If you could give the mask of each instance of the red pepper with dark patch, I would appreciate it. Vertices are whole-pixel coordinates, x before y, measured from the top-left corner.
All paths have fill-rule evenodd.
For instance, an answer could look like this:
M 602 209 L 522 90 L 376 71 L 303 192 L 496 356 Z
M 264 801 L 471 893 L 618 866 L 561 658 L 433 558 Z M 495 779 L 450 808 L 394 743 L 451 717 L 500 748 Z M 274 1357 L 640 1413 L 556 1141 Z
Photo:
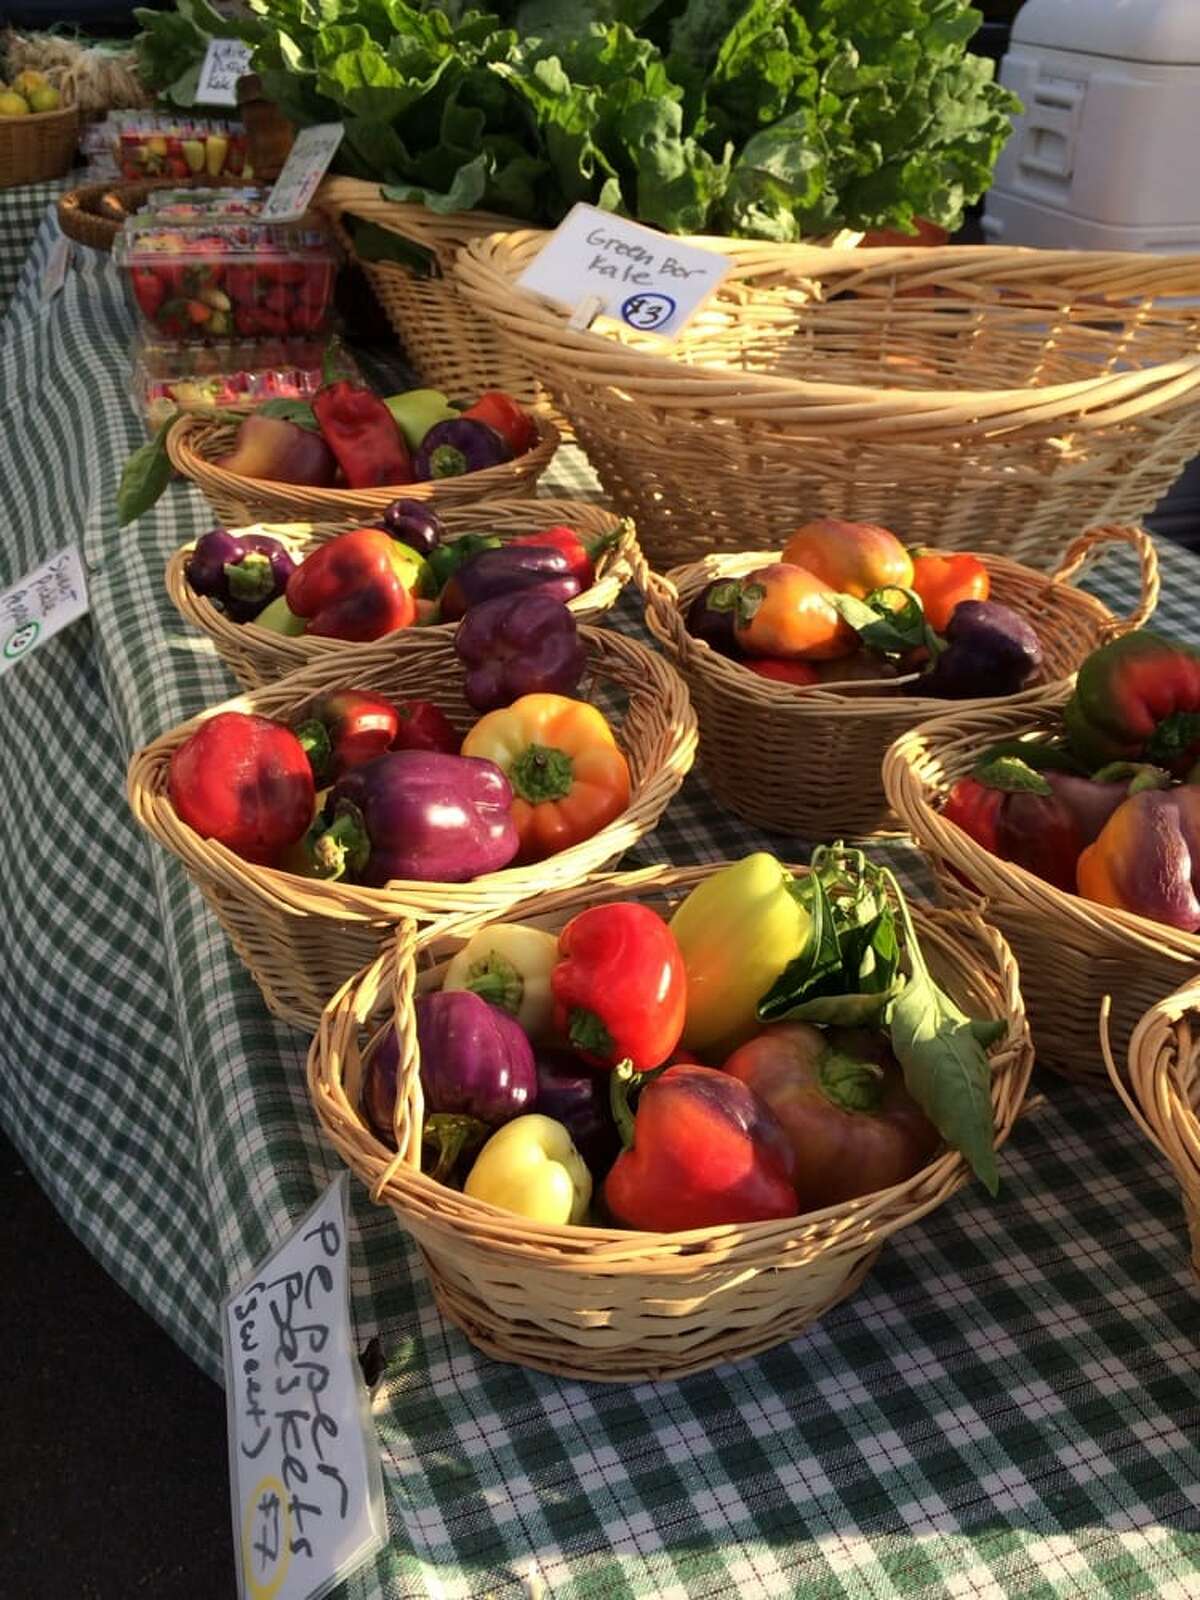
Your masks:
M 343 534 L 312 552 L 295 570 L 288 582 L 286 597 L 289 610 L 307 620 L 307 634 L 359 642 L 373 641 L 412 623 L 416 616 L 416 603 L 409 587 L 410 569 L 400 556 L 401 548 L 387 534 L 377 529 L 361 529 Z
M 323 696 L 314 703 L 307 718 L 295 731 L 308 756 L 316 781 L 320 784 L 336 780 L 345 772 L 368 761 L 392 748 L 400 723 L 399 709 L 384 697 L 354 690 L 341 690 Z
M 414 481 L 413 463 L 406 443 L 384 402 L 370 391 L 345 379 L 326 386 L 317 393 L 311 405 L 322 435 L 336 457 L 349 489 L 361 489 L 408 484 Z
M 542 532 L 522 535 L 509 541 L 509 545 L 556 549 L 567 558 L 569 574 L 577 580 L 581 591 L 591 587 L 595 580 L 595 561 L 606 551 L 616 546 L 623 530 L 619 529 L 586 543 L 576 531 L 564 525 L 556 525 Z
M 448 718 L 433 701 L 409 700 L 397 704 L 398 725 L 391 747 L 396 750 L 424 750 L 456 755 L 460 753 L 462 738 Z
M 282 724 L 260 716 L 228 711 L 207 719 L 172 755 L 168 777 L 168 794 L 177 815 L 203 837 L 215 839 L 248 861 L 271 865 L 302 836 L 313 821 L 316 789 L 307 755 L 294 732 Z
M 555 1028 L 584 1058 L 598 1066 L 612 1067 L 628 1059 L 638 1071 L 655 1068 L 668 1059 L 682 1035 L 686 1009 L 686 971 L 680 949 L 668 925 L 653 910 L 636 902 L 618 902 L 591 907 L 574 917 L 559 935 L 559 961 L 551 975 Z
M 604 1199 L 614 1218 L 629 1227 L 657 1233 L 791 1217 L 797 1213 L 795 1150 L 774 1113 L 746 1084 L 722 1072 L 701 1066 L 673 1065 L 650 1076 L 641 1091 L 635 1116 L 630 1114 L 627 1095 L 639 1080 L 623 1064 L 612 1077 L 612 1109 L 624 1146 L 604 1183 Z

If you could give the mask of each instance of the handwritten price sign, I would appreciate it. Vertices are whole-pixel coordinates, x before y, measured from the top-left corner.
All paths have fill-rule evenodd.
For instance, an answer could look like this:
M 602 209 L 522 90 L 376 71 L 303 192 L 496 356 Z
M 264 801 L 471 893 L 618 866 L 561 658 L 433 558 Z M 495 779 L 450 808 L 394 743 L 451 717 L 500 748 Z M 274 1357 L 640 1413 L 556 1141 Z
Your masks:
M 318 1600 L 387 1540 L 379 1450 L 353 1349 L 349 1316 L 347 1233 L 348 1174 L 343 1174 L 253 1277 L 223 1303 L 223 1326 L 233 1519 L 242 1600 Z
M 86 613 L 89 607 L 86 583 L 78 548 L 72 544 L 57 552 L 12 587 L 0 593 L 0 674 L 7 670 L 70 623 Z

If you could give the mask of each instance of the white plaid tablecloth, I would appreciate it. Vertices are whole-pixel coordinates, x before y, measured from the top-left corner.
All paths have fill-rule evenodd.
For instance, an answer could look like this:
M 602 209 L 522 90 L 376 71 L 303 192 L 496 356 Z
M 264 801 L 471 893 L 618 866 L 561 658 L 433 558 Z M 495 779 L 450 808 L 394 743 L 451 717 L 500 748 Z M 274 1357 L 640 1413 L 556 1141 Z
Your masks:
M 391 1363 L 374 1399 L 393 1531 L 389 1550 L 343 1587 L 347 1600 L 423 1595 L 517 1600 L 532 1569 L 555 1600 L 796 1596 L 806 1600 L 1046 1600 L 1200 1596 L 1200 1298 L 1190 1277 L 1179 1200 L 1168 1173 L 1113 1098 L 1049 1081 L 1046 1106 L 1021 1122 L 1005 1153 L 998 1202 L 974 1186 L 891 1242 L 860 1292 L 802 1337 L 752 1361 L 675 1384 L 607 1387 L 560 1381 L 482 1358 L 437 1316 L 414 1251 L 356 1184 L 352 1301 L 359 1340 L 380 1333 Z M 121 532 L 113 500 L 121 460 L 144 436 L 125 394 L 131 321 L 108 259 L 80 250 L 63 294 L 47 309 L 36 292 L 53 231 L 46 225 L 0 332 L 0 460 L 5 488 L 0 586 L 72 536 L 82 542 L 93 612 L 0 679 L 4 982 L 0 987 L 0 1112 L 23 1157 L 96 1257 L 209 1373 L 218 1374 L 218 1297 L 284 1235 L 339 1168 L 306 1102 L 303 1037 L 273 1022 L 179 865 L 135 830 L 125 807 L 122 770 L 131 749 L 234 688 L 219 661 L 170 608 L 161 580 L 166 555 L 210 520 L 191 487 L 176 484 L 155 513 Z M 719 815 L 694 777 L 637 859 L 716 859 L 764 844 L 787 856 L 803 841 L 760 836 Z M 1161 626 L 1195 638 L 1192 609 L 1200 562 L 1166 548 Z M 1133 574 L 1117 560 L 1103 592 L 1128 605 Z

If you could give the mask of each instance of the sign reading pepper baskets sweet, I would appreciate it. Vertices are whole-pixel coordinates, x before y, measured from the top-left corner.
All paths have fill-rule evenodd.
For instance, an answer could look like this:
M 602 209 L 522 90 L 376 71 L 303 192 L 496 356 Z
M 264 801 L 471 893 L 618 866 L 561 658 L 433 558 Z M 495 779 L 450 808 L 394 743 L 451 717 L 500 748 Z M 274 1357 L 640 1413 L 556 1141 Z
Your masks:
M 573 311 L 572 327 L 587 328 L 597 316 L 606 315 L 641 333 L 654 333 L 673 340 L 713 293 L 734 264 L 730 257 L 676 239 L 587 205 L 576 204 L 518 280 L 518 286 Z

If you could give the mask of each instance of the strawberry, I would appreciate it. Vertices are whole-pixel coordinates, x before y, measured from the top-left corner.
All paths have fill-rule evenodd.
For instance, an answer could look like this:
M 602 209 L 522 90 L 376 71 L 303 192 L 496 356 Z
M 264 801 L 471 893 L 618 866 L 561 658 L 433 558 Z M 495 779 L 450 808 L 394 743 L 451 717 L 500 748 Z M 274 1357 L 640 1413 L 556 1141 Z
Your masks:
M 213 309 L 201 301 L 195 299 L 186 301 L 186 313 L 191 323 L 198 326 L 202 326 L 210 321 L 213 315 Z
M 236 306 L 253 306 L 257 298 L 258 284 L 258 275 L 255 267 L 243 266 L 230 266 L 225 271 L 225 289 Z
M 166 285 L 156 271 L 144 268 L 136 268 L 131 274 L 133 291 L 139 307 L 147 318 L 153 320 L 163 301 L 166 291 Z
M 287 314 L 266 309 L 260 309 L 257 314 L 259 331 L 266 334 L 283 336 L 287 334 L 289 330 Z
M 244 337 L 257 335 L 261 331 L 260 322 L 260 313 L 252 306 L 240 304 L 235 307 L 234 320 L 236 331 Z
M 290 315 L 292 330 L 300 334 L 316 333 L 321 327 L 325 318 L 325 305 L 313 305 L 301 300 L 292 307 Z
M 291 308 L 293 301 L 293 296 L 287 289 L 281 286 L 275 286 L 263 297 L 262 304 L 267 311 L 276 314 L 286 315 Z

